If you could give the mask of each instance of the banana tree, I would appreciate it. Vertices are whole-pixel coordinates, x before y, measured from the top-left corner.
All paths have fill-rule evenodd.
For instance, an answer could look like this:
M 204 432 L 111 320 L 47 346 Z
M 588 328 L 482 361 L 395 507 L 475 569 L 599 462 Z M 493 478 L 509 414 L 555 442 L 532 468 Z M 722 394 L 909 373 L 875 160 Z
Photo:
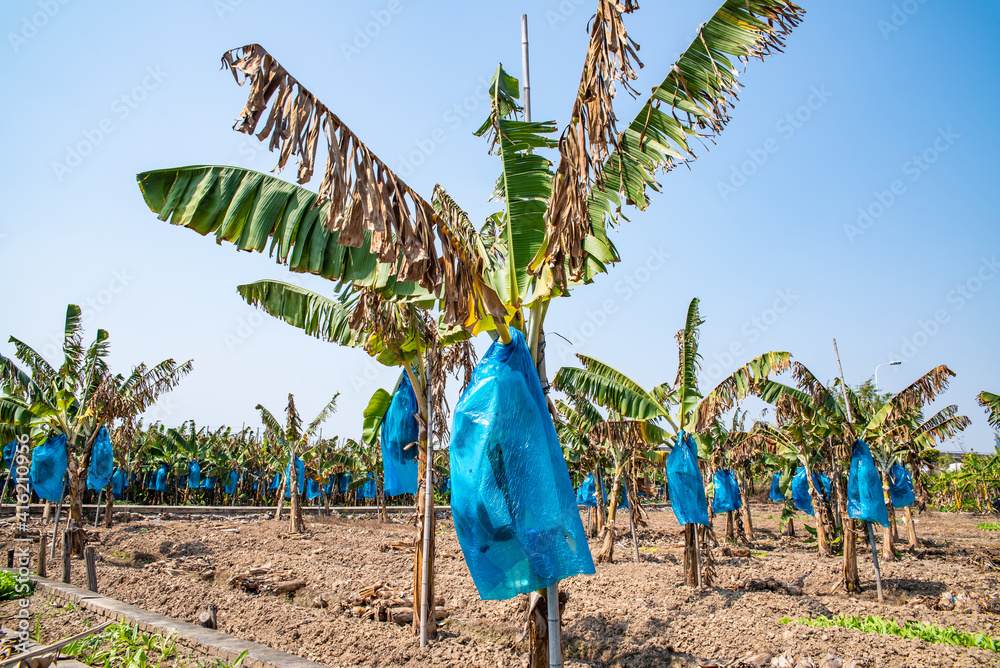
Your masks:
M 239 84 L 250 82 L 251 91 L 236 129 L 249 134 L 267 117 L 258 137 L 280 151 L 279 167 L 296 157 L 299 183 L 308 182 L 315 169 L 319 134 L 326 135 L 328 155 L 318 195 L 255 172 L 215 166 L 146 172 L 138 177 L 147 202 L 160 218 L 237 244 L 241 249 L 259 251 L 267 247 L 294 271 L 307 271 L 342 283 L 379 290 L 388 298 L 409 298 L 422 290 L 435 296 L 445 326 L 460 326 L 474 334 L 491 329 L 507 344 L 510 326 L 524 331 L 532 354 L 545 375 L 540 343 L 549 299 L 590 280 L 619 258 L 606 230 L 620 221 L 623 202 L 646 209 L 649 190 L 657 190 L 656 174 L 694 159 L 694 142 L 711 141 L 726 126 L 738 89 L 738 63 L 765 56 L 783 47 L 785 36 L 799 23 L 804 10 L 786 0 L 727 0 L 698 33 L 626 128 L 619 132 L 612 104 L 617 85 L 632 91 L 636 45 L 625 32 L 623 15 L 639 9 L 634 1 L 598 0 L 580 84 L 569 122 L 557 142 L 549 138 L 556 130 L 554 123 L 533 123 L 521 113 L 517 81 L 499 69 L 490 88 L 491 115 L 479 132 L 489 136 L 504 165 L 496 190 L 505 207 L 487 220 L 492 246 L 420 197 L 362 143 L 347 125 L 257 44 L 227 52 L 222 59 Z M 538 150 L 557 147 L 560 159 L 556 169 Z M 543 652 L 532 652 L 532 665 L 547 662 Z M 532 624 L 532 648 L 543 631 Z
M 888 508 L 892 507 L 889 492 L 888 467 L 902 459 L 910 442 L 909 437 L 925 405 L 933 401 L 948 388 L 950 379 L 956 375 L 946 365 L 939 365 L 926 373 L 901 391 L 886 398 L 883 403 L 867 401 L 848 387 L 845 394 L 851 402 L 855 417 L 863 426 L 860 433 L 867 443 L 875 444 L 876 463 L 881 470 L 883 482 L 883 494 Z M 929 437 L 943 438 L 949 433 L 956 433 L 964 429 L 967 417 L 939 414 L 932 418 L 922 440 L 927 441 Z M 883 547 L 884 559 L 895 560 L 892 527 L 883 527 Z M 912 513 L 907 516 L 908 525 L 912 523 Z
M 673 384 L 663 383 L 648 391 L 621 372 L 593 358 L 577 355 L 584 368 L 563 367 L 556 374 L 554 384 L 555 388 L 583 396 L 625 420 L 638 423 L 643 439 L 650 445 L 668 443 L 690 433 L 696 436 L 707 430 L 721 414 L 731 409 L 771 375 L 785 370 L 790 363 L 790 353 L 779 351 L 766 352 L 739 368 L 704 396 L 697 385 L 701 359 L 698 350 L 699 328 L 703 323 L 699 310 L 699 301 L 696 297 L 689 303 L 684 328 L 677 333 L 678 349 L 678 370 Z M 697 560 L 693 525 L 685 528 L 686 583 L 693 585 L 698 581 Z
M 101 426 L 113 428 L 116 421 L 130 425 L 164 393 L 174 388 L 193 366 L 191 361 L 178 365 L 170 358 L 150 368 L 143 364 L 136 366 L 128 377 L 112 373 L 108 366 L 109 336 L 105 330 L 99 329 L 93 343 L 85 348 L 83 342 L 82 311 L 78 305 L 67 306 L 63 344 L 64 361 L 57 369 L 30 346 L 14 337 L 10 338 L 17 360 L 26 366 L 24 371 L 12 360 L 0 354 L 0 437 L 7 441 L 10 434 L 29 432 L 33 441 L 38 444 L 50 437 L 61 434 L 66 436 L 70 520 L 78 527 L 82 522 L 83 493 L 93 445 Z M 72 531 L 72 546 L 74 554 L 82 554 L 85 539 L 80 531 Z
M 1000 395 L 984 391 L 977 395 L 977 402 L 985 409 L 988 416 L 988 421 L 991 427 L 1000 431 Z
M 291 499 L 290 528 L 291 533 L 302 533 L 306 529 L 301 510 L 300 491 L 303 487 L 304 481 L 299 480 L 299 473 L 296 461 L 309 447 L 310 441 L 316 437 L 320 427 L 336 409 L 337 394 L 324 406 L 313 420 L 303 430 L 301 417 L 296 408 L 293 396 L 290 392 L 286 409 L 286 421 L 284 427 L 267 408 L 260 404 L 255 407 L 260 413 L 267 434 L 286 452 L 289 471 L 288 480 Z M 279 505 L 283 496 L 279 491 Z
M 593 429 L 604 421 L 604 417 L 588 399 L 571 391 L 566 391 L 567 400 L 557 399 L 555 403 L 560 419 L 556 424 L 557 433 L 564 450 L 564 456 L 569 466 L 577 465 L 581 480 L 592 474 L 595 486 L 595 504 L 592 521 L 588 519 L 588 536 L 603 535 L 603 528 L 607 521 L 603 480 L 608 466 L 606 452 L 590 439 Z
M 828 454 L 832 478 L 837 492 L 838 508 L 841 519 L 843 546 L 842 577 L 845 588 L 849 593 L 861 591 L 857 560 L 856 521 L 848 515 L 845 478 L 854 442 L 864 434 L 848 418 L 845 406 L 840 403 L 840 395 L 828 388 L 804 365 L 794 361 L 791 368 L 795 387 L 769 379 L 757 387 L 757 394 L 762 400 L 775 405 L 781 421 L 794 423 L 802 438 L 815 442 L 821 439 Z M 807 475 L 811 498 L 817 498 L 812 475 Z

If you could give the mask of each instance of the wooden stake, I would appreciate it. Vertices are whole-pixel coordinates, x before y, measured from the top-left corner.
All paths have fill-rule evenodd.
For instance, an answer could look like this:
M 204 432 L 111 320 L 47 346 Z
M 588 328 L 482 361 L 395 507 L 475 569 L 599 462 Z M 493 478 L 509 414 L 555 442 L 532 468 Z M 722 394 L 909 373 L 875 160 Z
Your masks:
M 14 549 L 7 549 L 7 568 L 14 568 Z
M 422 570 L 420 600 L 420 647 L 426 647 L 429 637 L 437 636 L 435 620 L 429 619 L 431 602 L 430 601 L 431 555 L 431 545 L 433 538 L 434 504 L 433 497 L 433 408 L 431 356 L 427 356 L 426 387 L 427 414 L 425 460 L 425 486 L 423 535 Z M 434 628 L 429 628 L 429 624 L 435 624 Z
M 217 629 L 217 606 L 213 604 L 209 604 L 207 610 L 199 614 L 199 624 L 203 627 L 211 629 Z
M 61 555 L 62 561 L 62 582 L 69 584 L 71 580 L 70 576 L 71 572 L 71 564 L 70 560 L 71 556 L 71 550 L 70 539 L 71 537 L 70 530 L 66 529 L 62 535 Z
M 47 536 L 44 532 L 41 532 L 39 540 L 37 574 L 41 577 L 46 577 L 46 558 Z
M 96 558 L 94 548 L 91 544 L 85 547 L 85 559 L 87 582 L 87 588 L 95 593 L 98 593 L 97 577 L 96 570 Z

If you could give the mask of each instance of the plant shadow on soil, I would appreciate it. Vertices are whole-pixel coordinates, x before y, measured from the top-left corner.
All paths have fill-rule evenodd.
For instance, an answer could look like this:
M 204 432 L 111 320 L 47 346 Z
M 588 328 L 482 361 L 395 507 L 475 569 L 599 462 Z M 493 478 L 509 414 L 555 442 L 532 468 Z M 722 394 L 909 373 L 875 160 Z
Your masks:
M 591 614 L 578 619 L 563 628 L 564 658 L 617 666 L 634 668 L 658 666 L 668 667 L 701 665 L 706 658 L 683 652 L 677 652 L 666 640 L 670 635 L 670 621 L 652 617 L 641 625 L 641 630 L 631 629 L 634 634 L 637 630 L 643 637 L 660 639 L 664 644 L 650 644 L 638 649 L 630 649 L 626 638 L 632 624 L 626 619 L 610 619 L 602 614 Z

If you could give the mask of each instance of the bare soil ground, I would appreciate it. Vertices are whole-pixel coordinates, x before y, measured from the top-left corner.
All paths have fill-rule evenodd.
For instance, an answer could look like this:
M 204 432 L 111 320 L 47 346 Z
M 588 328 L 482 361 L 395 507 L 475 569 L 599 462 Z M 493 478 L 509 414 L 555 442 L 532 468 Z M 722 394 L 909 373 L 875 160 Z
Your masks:
M 981 555 L 990 553 L 1000 565 L 1000 533 L 976 529 L 981 516 L 927 512 L 918 517 L 917 534 L 927 543 L 914 554 L 905 553 L 905 541 L 896 545 L 903 558 L 881 564 L 888 602 L 877 603 L 870 556 L 865 545 L 858 545 L 863 592 L 856 596 L 828 592 L 840 578 L 840 558 L 819 558 L 802 527 L 804 516 L 797 516 L 798 538 L 790 539 L 778 535 L 778 516 L 773 505 L 752 504 L 757 539 L 749 555 L 741 548 L 716 547 L 715 583 L 702 591 L 682 586 L 680 529 L 670 509 L 650 511 L 650 526 L 639 531 L 642 562 L 634 563 L 626 525 L 620 524 L 615 564 L 599 565 L 597 575 L 572 577 L 561 585 L 569 596 L 562 629 L 568 666 L 718 666 L 754 651 L 812 658 L 817 667 L 827 654 L 875 668 L 922 666 L 1000 666 L 1000 654 L 838 628 L 815 628 L 778 622 L 784 617 L 869 614 L 898 620 L 932 622 L 1000 637 L 1000 576 Z M 385 525 L 375 519 L 337 517 L 307 519 L 311 535 L 303 540 L 289 537 L 285 521 L 130 521 L 98 532 L 98 582 L 102 594 L 192 623 L 210 602 L 218 605 L 219 630 L 331 666 L 471 666 L 488 668 L 525 665 L 525 648 L 515 640 L 522 627 L 524 599 L 481 601 L 469 576 L 449 517 L 438 521 L 437 594 L 445 598 L 449 617 L 441 623 L 440 638 L 423 651 L 408 627 L 351 617 L 337 602 L 376 582 L 405 590 L 412 582 L 413 551 L 381 550 L 379 546 L 412 538 L 412 527 L 399 518 Z M 291 571 L 308 585 L 290 595 L 254 595 L 226 584 L 230 575 L 265 565 Z M 213 579 L 153 571 L 146 564 L 176 557 L 204 557 L 216 571 Z M 39 616 L 44 641 L 68 635 L 83 622 L 57 611 Z M 802 594 L 748 590 L 748 580 L 772 578 L 802 589 Z M 954 611 L 936 610 L 929 604 L 949 591 L 960 600 Z M 73 560 L 72 582 L 85 587 L 84 562 Z M 724 517 L 716 517 L 715 533 L 724 536 Z M 315 608 L 316 597 L 324 596 L 330 607 Z M 2 605 L 0 615 L 13 614 L 11 604 Z M 32 609 L 41 610 L 50 605 L 39 600 Z

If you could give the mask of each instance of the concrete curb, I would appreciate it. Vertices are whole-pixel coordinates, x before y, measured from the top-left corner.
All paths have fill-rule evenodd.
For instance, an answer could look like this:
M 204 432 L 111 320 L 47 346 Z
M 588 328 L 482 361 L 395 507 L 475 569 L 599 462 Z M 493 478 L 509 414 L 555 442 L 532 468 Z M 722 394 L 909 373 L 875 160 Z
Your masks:
M 177 644 L 191 649 L 208 653 L 230 663 L 234 662 L 244 650 L 249 650 L 242 665 L 251 668 L 327 668 L 323 665 L 254 642 L 240 639 L 225 633 L 153 613 L 72 585 L 32 575 L 36 583 L 35 594 L 40 593 L 49 598 L 71 602 L 89 611 L 114 620 L 136 625 L 142 632 L 174 636 Z

